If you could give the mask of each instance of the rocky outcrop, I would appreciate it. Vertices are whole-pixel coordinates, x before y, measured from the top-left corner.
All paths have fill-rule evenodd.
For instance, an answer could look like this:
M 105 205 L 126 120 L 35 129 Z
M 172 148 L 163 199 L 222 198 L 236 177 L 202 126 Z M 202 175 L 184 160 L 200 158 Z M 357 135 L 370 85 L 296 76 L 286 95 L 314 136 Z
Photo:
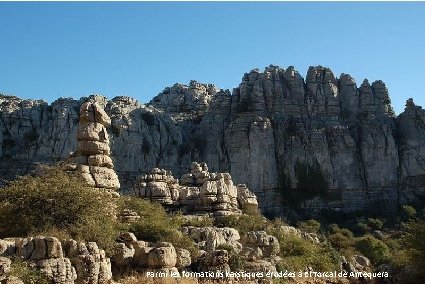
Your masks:
M 247 257 L 247 259 L 253 260 L 270 257 L 277 256 L 279 253 L 280 248 L 279 243 L 276 237 L 269 235 L 263 231 L 254 231 L 250 232 L 243 236 L 242 242 L 244 249 L 242 253 Z
M 114 165 L 110 155 L 109 137 L 106 127 L 110 126 L 111 120 L 104 110 L 96 103 L 88 101 L 82 104 L 80 108 L 80 114 L 77 140 L 78 144 L 77 151 L 70 154 L 70 162 L 78 163 L 78 168 L 84 180 L 90 185 L 97 188 L 111 190 L 115 190 L 119 189 L 120 185 L 118 177 L 113 169 Z
M 190 226 L 182 228 L 182 232 L 186 235 L 190 237 L 197 245 L 199 249 L 207 252 L 211 252 L 217 249 L 222 245 L 231 246 L 235 252 L 240 252 L 242 248 L 242 244 L 240 242 L 240 234 L 236 229 L 232 228 L 202 227 L 197 227 Z
M 115 265 L 120 268 L 127 268 L 131 267 L 135 270 L 141 273 L 145 273 L 149 272 L 158 273 L 163 272 L 170 276 L 172 275 L 180 275 L 179 271 L 186 269 L 191 265 L 191 259 L 189 251 L 182 249 L 176 249 L 171 243 L 165 242 L 152 243 L 138 240 L 132 233 L 126 233 L 121 236 L 120 240 L 121 242 L 117 244 L 116 253 L 113 259 Z
M 229 172 L 235 184 L 246 184 L 257 196 L 261 209 L 268 215 L 279 215 L 289 206 L 301 209 L 298 213 L 343 212 L 374 210 L 380 213 L 393 213 L 401 203 L 423 203 L 423 178 L 425 171 L 421 161 L 421 147 L 425 131 L 421 124 L 422 110 L 411 102 L 397 119 L 392 109 L 387 88 L 382 81 L 371 82 L 364 80 L 359 84 L 347 73 L 338 77 L 328 68 L 321 66 L 310 67 L 304 79 L 292 66 L 285 68 L 270 66 L 261 71 L 257 69 L 243 75 L 240 85 L 232 91 L 218 89 L 214 86 L 193 81 L 188 85 L 177 84 L 165 89 L 146 105 L 128 97 L 117 97 L 111 100 L 98 96 L 91 96 L 80 100 L 60 99 L 49 105 L 43 101 L 24 100 L 8 96 L 0 96 L 0 175 L 6 180 L 30 170 L 32 162 L 51 162 L 67 158 L 68 153 L 80 147 L 89 150 L 80 156 L 95 156 L 92 151 L 109 151 L 103 140 L 102 127 L 93 125 L 80 131 L 81 142 L 77 141 L 80 106 L 87 101 L 95 102 L 111 118 L 111 126 L 106 129 L 110 139 L 110 155 L 117 169 L 122 193 L 130 193 L 137 177 L 153 168 L 163 168 L 180 177 L 191 170 L 191 161 L 206 162 L 212 172 Z M 97 157 L 90 160 L 91 164 L 110 165 L 109 158 Z M 104 167 L 107 173 L 84 169 L 85 173 L 109 177 L 109 167 Z M 162 203 L 175 203 L 170 192 L 170 196 L 157 196 Z M 189 195 L 194 187 L 187 185 Z
M 258 203 L 255 195 L 243 184 L 236 186 L 233 183 L 232 179 L 228 173 L 210 173 L 206 164 L 193 162 L 191 166 L 191 172 L 183 175 L 180 182 L 173 177 L 170 172 L 163 169 L 154 168 L 147 174 L 141 175 L 134 189 L 137 196 L 148 199 L 153 202 L 157 202 L 173 210 L 180 210 L 186 213 L 194 214 L 198 213 L 201 214 L 210 213 L 216 216 L 220 216 L 237 213 L 241 213 L 242 209 L 258 209 Z
M 228 265 L 229 259 L 229 254 L 227 250 L 215 250 L 213 251 L 204 253 L 200 258 L 198 262 L 198 265 L 197 270 L 199 271 L 210 272 L 214 272 L 214 273 L 219 271 L 224 273 L 226 272 L 230 272 L 231 270 L 229 264 Z
M 80 284 L 84 283 L 99 284 L 104 284 L 111 283 L 112 278 L 111 265 L 109 258 L 105 257 L 105 252 L 97 247 L 96 243 L 91 242 L 87 243 L 83 243 L 72 240 L 61 242 L 56 238 L 52 237 L 39 236 L 35 237 L 6 239 L 0 240 L 0 280 L 3 272 L 3 274 L 7 274 L 10 266 L 10 259 L 17 259 L 31 264 L 44 273 L 52 283 L 69 284 Z

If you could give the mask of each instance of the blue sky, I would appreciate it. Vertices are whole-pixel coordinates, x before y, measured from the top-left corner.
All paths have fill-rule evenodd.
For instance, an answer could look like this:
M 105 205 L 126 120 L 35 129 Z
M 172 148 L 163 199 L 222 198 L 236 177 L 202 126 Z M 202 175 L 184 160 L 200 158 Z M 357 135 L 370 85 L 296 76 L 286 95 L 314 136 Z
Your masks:
M 137 98 L 141 102 L 147 102 L 165 88 L 177 82 L 186 84 L 192 79 L 230 89 L 238 85 L 244 73 L 258 67 L 262 69 L 270 64 L 286 67 L 292 65 L 305 77 L 309 65 L 321 65 L 330 67 L 338 77 L 342 72 L 351 74 L 359 85 L 365 77 L 372 81 L 380 79 L 387 83 L 396 113 L 403 111 L 406 98 L 413 97 L 416 103 L 425 107 L 425 2 L 406 3 L 402 2 L 270 2 L 266 3 L 240 2 L 129 2 L 125 3 L 79 2 L 18 2 L 12 3 L 0 2 L 0 92 L 25 98 L 44 99 L 50 102 L 61 96 L 68 96 L 76 98 L 98 92 L 110 98 L 119 95 L 126 95 Z

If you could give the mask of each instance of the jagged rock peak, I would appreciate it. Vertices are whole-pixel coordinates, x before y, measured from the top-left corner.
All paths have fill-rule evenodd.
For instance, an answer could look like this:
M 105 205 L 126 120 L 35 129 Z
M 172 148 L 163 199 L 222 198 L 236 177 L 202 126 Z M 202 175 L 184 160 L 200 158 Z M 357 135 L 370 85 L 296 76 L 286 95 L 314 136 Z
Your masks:
M 406 108 L 414 108 L 416 106 L 414 102 L 413 98 L 409 98 L 406 102 Z
M 313 82 L 327 83 L 330 82 L 335 83 L 336 79 L 333 73 L 329 68 L 320 65 L 318 66 L 310 66 L 307 72 L 306 83 Z
M 405 109 L 404 113 L 403 113 L 399 115 L 401 116 L 405 113 L 413 113 L 417 111 L 419 112 L 417 113 L 422 113 L 422 109 L 423 110 L 421 106 L 416 105 L 413 99 L 414 98 L 408 98 L 410 99 L 406 100 Z
M 192 80 L 189 85 L 177 84 L 177 83 L 170 87 L 165 88 L 162 92 L 153 98 L 148 104 L 151 105 L 158 109 L 168 112 L 171 114 L 184 113 L 203 113 L 207 110 L 212 98 L 219 90 L 214 84 L 205 84 Z

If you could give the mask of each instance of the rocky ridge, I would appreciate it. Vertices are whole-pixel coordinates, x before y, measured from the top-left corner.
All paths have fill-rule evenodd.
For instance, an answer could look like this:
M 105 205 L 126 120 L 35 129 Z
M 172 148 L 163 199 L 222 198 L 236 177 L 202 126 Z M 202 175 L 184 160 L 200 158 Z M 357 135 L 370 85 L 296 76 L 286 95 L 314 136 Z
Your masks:
M 66 159 L 69 153 L 77 148 L 78 119 L 81 105 L 88 100 L 98 103 L 111 118 L 111 125 L 107 130 L 110 137 L 111 157 L 116 167 L 123 193 L 132 192 L 138 175 L 153 168 L 163 168 L 179 176 L 190 171 L 192 161 L 206 162 L 212 172 L 229 172 L 236 184 L 245 183 L 258 197 L 260 207 L 267 215 L 280 215 L 286 206 L 295 204 L 310 215 L 325 211 L 350 212 L 368 210 L 391 213 L 396 211 L 400 204 L 424 202 L 425 168 L 423 158 L 425 130 L 424 123 L 425 112 L 409 100 L 403 113 L 396 117 L 392 109 L 387 88 L 381 80 L 370 83 L 365 79 L 358 87 L 353 78 L 346 73 L 337 78 L 330 69 L 320 66 L 310 67 L 305 80 L 293 67 L 283 68 L 269 65 L 262 73 L 257 69 L 245 74 L 239 86 L 232 91 L 218 89 L 213 86 L 192 81 L 188 86 L 179 84 L 166 89 L 146 105 L 128 97 L 117 97 L 111 100 L 96 95 L 78 100 L 60 98 L 50 105 L 44 102 L 4 96 L 0 97 L 0 173 L 5 180 L 14 177 L 10 165 L 20 173 L 30 170 L 30 162 L 51 162 Z

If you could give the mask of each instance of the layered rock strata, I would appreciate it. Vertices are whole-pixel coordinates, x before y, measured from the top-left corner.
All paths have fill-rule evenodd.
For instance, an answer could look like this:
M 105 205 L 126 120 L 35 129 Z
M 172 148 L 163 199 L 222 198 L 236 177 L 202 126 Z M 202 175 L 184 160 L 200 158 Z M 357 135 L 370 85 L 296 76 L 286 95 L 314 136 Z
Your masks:
M 11 263 L 10 259 L 17 259 L 31 264 L 44 273 L 52 283 L 71 284 L 81 284 L 85 283 L 98 284 L 104 284 L 111 283 L 112 276 L 110 259 L 105 256 L 105 252 L 92 242 L 87 243 L 83 243 L 72 240 L 61 242 L 56 238 L 52 237 L 38 236 L 36 237 L 5 239 L 0 240 L 0 270 L 3 266 L 7 270 L 2 274 L 7 274 L 8 270 L 7 268 Z M 0 278 L 2 273 L 0 271 Z
M 137 196 L 148 199 L 153 202 L 157 202 L 171 209 L 177 210 L 181 210 L 185 213 L 195 214 L 197 213 L 201 214 L 210 213 L 216 216 L 221 216 L 236 213 L 241 213 L 243 209 L 258 209 L 258 203 L 255 195 L 244 184 L 234 185 L 232 179 L 228 173 L 210 173 L 206 164 L 202 163 L 193 162 L 191 166 L 191 172 L 183 175 L 180 182 L 173 177 L 170 172 L 162 169 L 154 168 L 147 174 L 140 176 L 136 184 L 134 189 Z
M 409 101 L 404 112 L 396 118 L 391 106 L 388 90 L 382 81 L 371 82 L 364 80 L 358 83 L 348 74 L 342 74 L 337 78 L 329 68 L 318 66 L 309 68 L 305 79 L 292 67 L 269 66 L 262 71 L 255 69 L 243 75 L 240 85 L 232 90 L 219 90 L 213 86 L 192 81 L 189 85 L 179 84 L 166 88 L 147 104 L 142 104 L 131 98 L 119 96 L 111 100 L 98 96 L 77 100 L 60 98 L 50 105 L 42 101 L 24 100 L 9 96 L 0 96 L 0 175 L 4 180 L 28 171 L 32 162 L 51 162 L 67 158 L 69 152 L 77 148 L 79 107 L 89 99 L 102 107 L 111 119 L 111 127 L 107 129 L 111 140 L 111 151 L 121 183 L 122 192 L 129 193 L 139 174 L 156 167 L 166 169 L 179 176 L 190 171 L 191 161 L 205 161 L 213 172 L 229 172 L 235 184 L 244 183 L 257 195 L 262 210 L 269 215 L 279 215 L 289 206 L 295 206 L 309 213 L 330 212 L 349 212 L 371 210 L 377 213 L 394 213 L 400 205 L 407 203 L 423 203 L 424 174 L 422 144 L 425 129 L 422 125 L 423 110 Z M 90 143 L 80 143 L 81 147 L 92 149 Z M 95 150 L 103 150 L 96 145 Z
M 90 185 L 97 188 L 111 190 L 117 190 L 121 187 L 118 178 L 113 168 L 113 162 L 110 156 L 111 154 L 109 143 L 109 136 L 106 127 L 110 126 L 111 122 L 110 118 L 98 104 L 89 101 L 81 104 L 80 111 L 77 144 L 77 151 L 70 154 L 70 161 L 78 164 L 78 169 L 86 182 Z

